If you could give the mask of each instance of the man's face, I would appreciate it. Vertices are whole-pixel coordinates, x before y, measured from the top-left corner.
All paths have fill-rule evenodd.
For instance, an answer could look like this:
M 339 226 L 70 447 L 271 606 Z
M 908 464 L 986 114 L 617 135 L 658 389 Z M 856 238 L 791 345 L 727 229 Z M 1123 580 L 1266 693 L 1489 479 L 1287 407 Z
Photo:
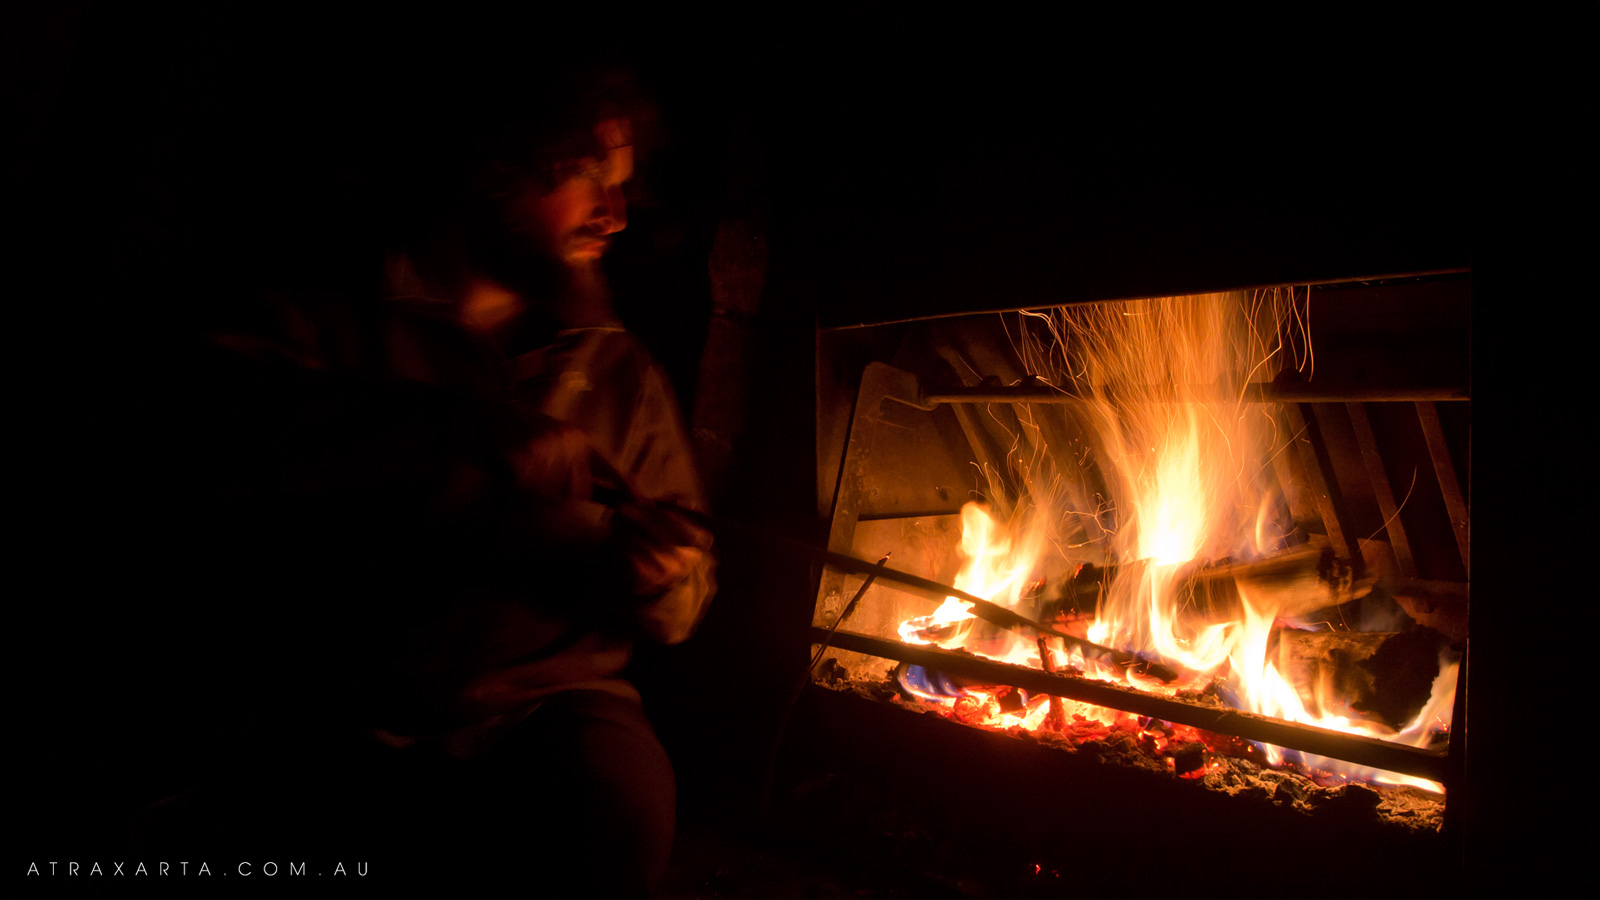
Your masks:
M 609 246 L 609 236 L 624 229 L 627 222 L 622 186 L 633 175 L 633 151 L 627 140 L 627 123 L 617 120 L 607 120 L 596 125 L 597 156 L 567 161 L 557 167 L 555 187 L 547 192 L 540 187 L 529 187 L 518 200 L 517 218 L 523 222 L 540 249 L 569 266 L 593 266 Z

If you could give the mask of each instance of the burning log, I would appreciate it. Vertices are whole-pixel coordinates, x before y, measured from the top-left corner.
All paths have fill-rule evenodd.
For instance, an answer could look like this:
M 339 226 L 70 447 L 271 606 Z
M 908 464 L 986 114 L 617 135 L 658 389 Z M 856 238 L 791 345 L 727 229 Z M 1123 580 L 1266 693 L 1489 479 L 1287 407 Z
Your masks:
M 1279 648 L 1280 672 L 1305 695 L 1343 697 L 1354 711 L 1370 715 L 1397 731 L 1412 722 L 1429 700 L 1445 639 L 1439 632 L 1424 628 L 1400 633 L 1308 632 L 1285 628 L 1274 632 Z
M 1346 603 L 1368 594 L 1375 580 L 1355 577 L 1352 562 L 1337 558 L 1330 547 L 1307 544 L 1290 548 L 1262 560 L 1209 566 L 1193 571 L 1179 590 L 1186 608 L 1213 621 L 1237 620 L 1243 602 L 1241 592 L 1259 609 L 1275 609 L 1277 616 L 1294 617 Z M 1103 587 L 1117 578 L 1127 576 L 1131 567 L 1143 567 L 1145 562 L 1118 566 L 1085 565 L 1060 588 L 1059 610 L 1067 614 L 1093 615 Z

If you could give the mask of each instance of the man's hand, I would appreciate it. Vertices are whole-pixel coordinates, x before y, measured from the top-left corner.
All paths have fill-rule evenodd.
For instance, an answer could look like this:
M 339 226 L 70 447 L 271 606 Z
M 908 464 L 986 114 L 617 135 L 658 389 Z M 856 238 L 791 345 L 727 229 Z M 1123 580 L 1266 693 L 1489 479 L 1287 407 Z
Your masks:
M 700 565 L 711 545 L 711 535 L 669 508 L 645 501 L 632 501 L 622 505 L 616 512 L 613 528 L 629 564 L 633 591 L 637 596 L 648 598 L 660 595 L 683 581 Z
M 581 556 L 585 547 L 602 551 L 606 561 L 598 561 L 614 588 L 634 598 L 625 618 L 656 640 L 670 644 L 684 640 L 692 633 L 714 588 L 711 534 L 671 506 L 637 498 L 623 477 L 594 449 L 582 432 L 554 419 L 536 420 L 511 457 L 520 485 L 539 507 L 532 534 L 543 534 L 542 540 L 568 544 Z
M 551 501 L 586 501 L 591 499 L 595 486 L 596 452 L 581 431 L 552 418 L 543 417 L 531 423 L 531 430 L 510 454 L 519 485 L 538 498 Z

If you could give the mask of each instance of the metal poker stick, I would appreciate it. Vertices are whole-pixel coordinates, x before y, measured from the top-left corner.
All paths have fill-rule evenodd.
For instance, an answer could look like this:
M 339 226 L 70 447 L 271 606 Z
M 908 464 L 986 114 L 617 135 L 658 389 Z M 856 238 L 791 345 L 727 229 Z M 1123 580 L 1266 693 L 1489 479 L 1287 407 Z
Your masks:
M 839 627 L 850 614 L 856 605 L 860 601 L 877 577 L 878 572 L 872 572 L 866 576 L 859 588 L 842 610 L 820 644 L 807 669 L 808 676 L 813 672 L 826 651 Z M 877 567 L 881 567 L 889 560 L 889 554 L 885 554 L 877 563 Z
M 975 617 L 1007 630 L 1028 629 L 1036 633 L 1054 636 L 1094 657 L 1108 659 L 1123 669 L 1132 668 L 1169 683 L 1177 679 L 1177 672 L 1168 666 L 1129 652 L 1107 647 L 1061 631 L 1050 625 L 1033 620 L 998 604 L 946 584 L 886 567 L 887 555 L 877 563 L 812 545 L 789 537 L 747 527 L 733 528 L 709 514 L 667 501 L 643 501 L 659 509 L 668 511 L 696 526 L 716 534 L 749 536 L 754 535 L 765 545 L 787 550 L 792 554 L 829 564 L 848 572 L 868 576 L 828 632 L 830 637 L 875 580 L 879 577 L 938 596 L 952 597 L 972 604 Z M 597 455 L 593 462 L 596 476 L 601 480 L 601 491 L 621 502 L 641 502 L 621 473 Z

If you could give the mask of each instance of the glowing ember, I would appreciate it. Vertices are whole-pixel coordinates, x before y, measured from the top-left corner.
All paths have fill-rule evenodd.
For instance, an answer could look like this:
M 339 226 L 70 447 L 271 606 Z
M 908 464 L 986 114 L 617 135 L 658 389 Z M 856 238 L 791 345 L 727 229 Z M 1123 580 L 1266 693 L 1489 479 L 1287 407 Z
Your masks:
M 1328 683 L 1297 686 L 1284 677 L 1269 648 L 1280 616 L 1296 614 L 1275 590 L 1240 580 L 1235 603 L 1223 609 L 1195 601 L 1184 589 L 1198 570 L 1217 560 L 1246 561 L 1272 556 L 1286 549 L 1274 522 L 1274 498 L 1262 462 L 1287 442 L 1264 407 L 1241 402 L 1247 383 L 1268 378 L 1284 354 L 1280 326 L 1294 314 L 1292 299 L 1274 290 L 1246 297 L 1216 294 L 1068 308 L 1026 315 L 1051 341 L 1023 340 L 1017 348 L 1026 364 L 1054 384 L 1071 384 L 1084 402 L 1077 408 L 1097 467 L 1117 504 L 1098 550 L 1116 565 L 1086 635 L 1089 641 L 1155 657 L 1182 668 L 1185 677 L 1170 685 L 1053 645 L 1047 662 L 1029 639 L 979 622 L 969 604 L 949 597 L 935 613 L 903 622 L 899 633 L 907 642 L 960 649 L 1005 662 L 1057 670 L 1070 666 L 1089 676 L 1166 694 L 1212 687 L 1243 709 L 1295 722 L 1423 746 L 1448 727 L 1456 666 L 1443 658 L 1428 706 L 1401 732 L 1360 718 Z M 955 587 L 1031 616 L 1026 591 L 1060 520 L 1046 467 L 1018 459 L 1026 492 L 1008 518 L 975 503 L 962 508 L 961 554 L 965 562 Z M 954 699 L 925 694 L 961 720 L 1001 728 L 1039 729 L 1051 719 L 1045 697 L 1004 708 L 995 692 L 973 687 Z M 1060 714 L 1076 728 L 1122 729 L 1164 751 L 1171 742 L 1197 742 L 1199 732 L 1063 699 Z M 1440 789 L 1438 785 L 1263 746 L 1269 762 L 1295 761 L 1329 772 Z

